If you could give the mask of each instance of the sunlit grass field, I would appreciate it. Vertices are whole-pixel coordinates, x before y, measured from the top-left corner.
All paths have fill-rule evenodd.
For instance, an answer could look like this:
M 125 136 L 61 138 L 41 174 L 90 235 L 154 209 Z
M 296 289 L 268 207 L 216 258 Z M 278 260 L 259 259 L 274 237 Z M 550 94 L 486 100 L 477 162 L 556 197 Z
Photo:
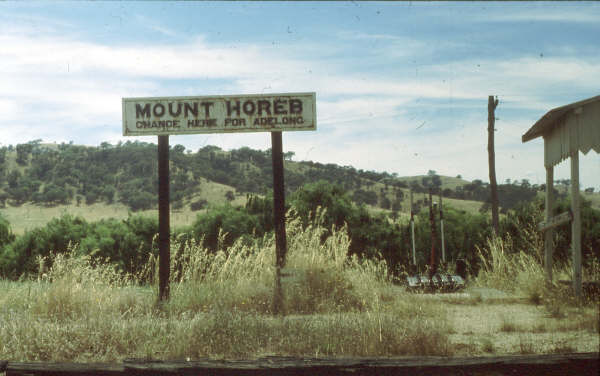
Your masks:
M 0 209 L 0 214 L 10 222 L 12 232 L 19 236 L 26 231 L 45 226 L 52 218 L 56 218 L 66 214 L 82 217 L 90 222 L 111 218 L 120 219 L 126 219 L 132 212 L 128 207 L 120 203 L 107 204 L 102 202 L 89 205 L 82 203 L 78 206 L 74 201 L 71 205 L 60 205 L 48 207 L 27 203 L 20 206 L 9 206 Z M 229 202 L 234 206 L 243 206 L 246 202 L 246 195 L 235 194 L 233 202 L 228 201 L 225 196 L 226 192 L 231 191 L 235 193 L 235 189 L 228 186 L 203 180 L 201 185 L 201 189 L 195 197 L 185 203 L 184 207 L 179 210 L 171 210 L 170 217 L 171 226 L 175 228 L 191 225 L 199 213 L 204 213 L 208 209 L 203 209 L 199 211 L 191 211 L 189 203 L 199 199 L 205 199 L 208 203 L 207 208 Z M 135 212 L 135 214 L 158 218 L 158 209 Z
M 0 281 L 0 358 L 16 361 L 118 361 L 128 358 L 172 359 L 223 358 L 253 358 L 269 355 L 320 357 L 431 355 L 450 356 L 598 351 L 598 303 L 575 301 L 565 290 L 545 288 L 541 267 L 534 257 L 519 253 L 508 254 L 509 243 L 491 239 L 487 248 L 480 251 L 485 268 L 465 292 L 450 294 L 412 294 L 391 283 L 385 263 L 348 258 L 349 239 L 345 228 L 326 237 L 318 213 L 313 224 L 304 230 L 298 219 L 290 218 L 287 225 L 289 250 L 283 279 L 284 315 L 273 315 L 272 310 L 274 277 L 274 239 L 268 236 L 251 244 L 237 242 L 230 249 L 212 253 L 199 244 L 174 242 L 172 246 L 171 297 L 168 302 L 157 304 L 156 277 L 156 260 L 150 259 L 141 275 L 120 275 L 111 265 L 91 263 L 89 258 L 78 254 L 75 246 L 70 253 L 39 260 L 39 274 L 17 282 Z
M 583 197 L 587 200 L 591 201 L 592 208 L 593 207 L 599 209 L 600 209 L 600 192 L 596 192 L 594 193 L 587 193 L 583 194 Z
M 133 213 L 128 207 L 120 203 L 107 204 L 102 202 L 89 205 L 82 203 L 78 206 L 74 203 L 69 205 L 43 206 L 29 203 L 18 206 L 8 206 L 0 209 L 0 215 L 9 221 L 13 233 L 20 236 L 27 230 L 43 227 L 53 218 L 58 218 L 65 214 L 69 214 L 73 216 L 80 216 L 89 222 L 112 218 L 121 220 L 126 218 L 131 214 L 139 214 L 154 218 L 158 217 L 158 209 L 146 210 Z M 205 213 L 209 208 L 230 202 L 231 206 L 242 206 L 246 204 L 247 199 L 244 194 L 235 194 L 234 201 L 228 201 L 225 197 L 226 191 L 236 191 L 228 186 L 212 182 L 206 182 L 202 191 L 190 200 L 186 201 L 184 207 L 178 210 L 170 210 L 170 223 L 172 228 L 178 228 L 191 225 L 195 220 L 198 214 Z M 477 213 L 481 206 L 481 202 L 445 198 L 443 203 L 446 208 L 450 206 L 455 209 L 465 211 L 469 213 Z M 191 211 L 189 203 L 199 199 L 206 199 L 209 204 L 207 208 L 197 211 Z M 398 220 L 403 223 L 407 223 L 410 218 L 409 203 L 405 198 L 406 207 L 398 216 Z M 369 211 L 373 213 L 389 213 L 392 211 L 374 207 L 368 206 Z M 428 210 L 426 207 L 421 210 Z

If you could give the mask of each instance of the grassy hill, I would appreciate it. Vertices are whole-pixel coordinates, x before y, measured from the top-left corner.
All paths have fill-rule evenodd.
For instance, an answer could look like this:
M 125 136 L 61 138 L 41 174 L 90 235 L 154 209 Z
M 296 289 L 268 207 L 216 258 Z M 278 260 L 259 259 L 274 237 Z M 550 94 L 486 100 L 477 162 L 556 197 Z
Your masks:
M 59 217 L 65 214 L 82 217 L 91 222 L 110 218 L 125 219 L 132 213 L 131 209 L 121 203 L 96 203 L 89 205 L 82 203 L 78 205 L 74 201 L 65 205 L 47 206 L 28 203 L 18 206 L 8 205 L 0 210 L 0 214 L 10 222 L 13 233 L 20 235 L 26 231 L 43 226 L 53 218 Z M 192 224 L 198 214 L 208 211 L 211 206 L 221 205 L 228 202 L 234 206 L 246 205 L 246 195 L 235 192 L 235 188 L 209 181 L 204 181 L 200 192 L 192 196 L 190 200 L 205 199 L 210 203 L 206 208 L 196 211 L 191 210 L 189 202 L 180 209 L 176 210 L 171 209 L 170 220 L 171 226 L 175 228 Z M 152 217 L 158 217 L 158 209 L 149 209 L 136 212 L 136 214 Z M 235 200 L 229 201 L 226 196 L 227 191 L 234 191 Z
M 584 200 L 591 202 L 591 207 L 596 209 L 600 209 L 600 192 L 587 193 L 582 191 L 581 194 Z M 563 196 L 570 197 L 571 192 L 569 188 L 568 188 L 563 185 L 557 185 L 555 187 L 559 194 Z M 536 196 L 541 199 L 545 199 L 545 191 L 539 191 Z
M 124 218 L 132 211 L 150 215 L 156 213 L 157 189 L 156 145 L 135 141 L 114 145 L 103 143 L 97 147 L 68 144 L 41 144 L 38 140 L 30 143 L 0 147 L 0 202 L 6 205 L 0 211 L 12 224 L 15 232 L 20 233 L 26 229 L 42 225 L 50 219 L 63 213 L 79 214 L 90 220 L 110 217 Z M 202 200 L 207 208 L 229 202 L 234 205 L 245 205 L 247 194 L 264 195 L 272 188 L 272 171 L 270 150 L 262 151 L 245 147 L 227 152 L 215 146 L 207 146 L 193 153 L 180 145 L 173 145 L 170 154 L 171 203 L 173 211 L 172 224 L 176 226 L 187 224 L 196 216 L 190 206 Z M 422 186 L 433 174 L 402 177 L 384 172 L 365 171 L 351 167 L 307 161 L 292 161 L 288 154 L 284 163 L 286 191 L 288 196 L 307 183 L 323 180 L 341 186 L 355 203 L 365 205 L 373 212 L 395 213 L 400 218 L 410 213 L 410 190 L 414 191 L 414 201 L 423 203 L 428 189 Z M 471 212 L 477 212 L 489 195 L 489 187 L 479 180 L 470 182 L 461 178 L 434 175 L 444 193 L 444 205 Z M 509 200 L 500 201 L 508 208 L 520 199 L 535 197 L 535 189 L 506 185 L 502 188 L 511 195 Z M 600 205 L 600 195 L 593 193 L 594 205 Z
M 468 181 L 458 177 L 440 176 L 442 184 L 442 189 L 450 189 L 455 190 L 457 187 L 466 185 L 472 182 Z M 402 182 L 409 184 L 413 182 L 421 183 L 422 179 L 428 175 L 418 175 L 416 176 L 399 177 L 398 180 Z
M 96 221 L 109 218 L 124 219 L 132 213 L 131 209 L 120 203 L 96 203 L 89 205 L 82 203 L 78 206 L 74 200 L 66 205 L 47 206 L 28 203 L 18 206 L 8 205 L 4 208 L 0 208 L 0 214 L 10 222 L 12 231 L 17 235 L 21 235 L 27 230 L 43 226 L 52 219 L 67 214 L 84 217 L 87 221 Z M 246 204 L 246 195 L 235 191 L 235 188 L 206 180 L 202 183 L 200 191 L 191 197 L 180 210 L 171 210 L 170 222 L 172 227 L 181 227 L 189 225 L 193 222 L 198 214 L 206 212 L 212 207 L 228 203 L 234 206 L 242 206 Z M 475 201 L 444 198 L 444 207 L 448 206 L 471 213 L 476 213 L 481 206 L 481 202 Z M 201 199 L 207 200 L 210 204 L 205 208 L 198 211 L 191 210 L 190 202 Z M 410 205 L 407 198 L 402 204 L 402 209 L 399 214 L 400 220 L 407 220 L 410 216 Z M 154 217 L 158 215 L 158 209 L 150 209 L 136 212 L 145 216 Z M 368 205 L 370 211 L 376 213 L 391 213 L 391 211 Z M 234 192 L 235 198 L 232 202 L 225 197 L 228 191 Z M 405 193 L 405 197 L 409 197 L 409 189 L 402 189 Z M 423 199 L 422 193 L 417 199 Z
M 590 201 L 593 208 L 600 209 L 600 192 L 597 192 L 593 193 L 584 193 L 583 196 L 585 199 Z

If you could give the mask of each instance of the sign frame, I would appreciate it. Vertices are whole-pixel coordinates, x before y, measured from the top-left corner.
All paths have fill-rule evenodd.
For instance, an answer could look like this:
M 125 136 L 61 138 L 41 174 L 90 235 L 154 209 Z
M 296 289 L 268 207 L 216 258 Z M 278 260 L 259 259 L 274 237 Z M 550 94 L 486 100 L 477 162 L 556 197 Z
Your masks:
M 193 134 L 271 132 L 274 201 L 273 211 L 276 244 L 275 277 L 273 304 L 273 313 L 278 314 L 283 313 L 283 293 L 281 285 L 281 270 L 285 264 L 287 249 L 285 222 L 285 202 L 282 133 L 286 131 L 316 130 L 316 92 L 301 93 L 224 95 L 216 96 L 141 97 L 131 98 L 122 98 L 122 106 L 123 136 L 158 136 L 158 167 L 159 245 L 159 302 L 168 301 L 170 293 L 170 213 L 169 170 L 169 135 L 186 135 Z M 228 116 L 222 118 L 223 122 L 221 127 L 214 121 L 215 126 L 210 126 L 211 119 L 216 119 L 210 117 L 211 108 L 220 115 L 226 107 Z M 245 119 L 243 123 L 236 126 L 230 116 L 235 110 L 238 119 Z M 185 120 L 186 128 L 182 131 L 173 123 Z M 152 115 L 160 119 L 168 113 L 170 118 L 162 120 L 152 120 Z M 194 115 L 191 128 L 187 114 Z M 228 129 L 226 119 L 230 119 L 232 123 Z M 194 126 L 194 121 L 205 126 Z M 135 122 L 133 129 L 127 125 Z M 261 110 L 265 112 L 268 116 L 262 116 Z M 205 119 L 200 118 L 203 110 Z M 129 116 L 135 112 L 135 119 Z M 178 117 L 183 113 L 183 118 Z M 153 126 L 156 121 L 158 126 Z
M 313 131 L 317 130 L 316 109 L 316 92 L 301 92 L 295 93 L 244 94 L 240 95 L 190 96 L 154 97 L 138 97 L 122 98 L 122 124 L 123 136 L 146 136 L 257 132 L 302 131 Z

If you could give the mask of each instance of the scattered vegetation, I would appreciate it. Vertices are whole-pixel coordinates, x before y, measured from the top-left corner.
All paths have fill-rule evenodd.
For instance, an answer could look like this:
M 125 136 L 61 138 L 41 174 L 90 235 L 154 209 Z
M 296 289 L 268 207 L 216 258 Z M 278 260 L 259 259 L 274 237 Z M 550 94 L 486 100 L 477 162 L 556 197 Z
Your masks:
M 506 184 L 504 210 L 499 237 L 492 236 L 485 204 L 480 213 L 454 208 L 445 201 L 445 247 L 449 260 L 465 259 L 474 289 L 466 293 L 440 297 L 406 293 L 394 283 L 404 276 L 410 251 L 410 227 L 398 214 L 408 188 L 420 193 L 431 187 L 443 188 L 444 197 L 482 199 L 488 187 L 479 181 L 465 183 L 456 178 L 450 189 L 433 170 L 421 178 L 408 181 L 392 175 L 310 162 L 291 162 L 292 155 L 286 154 L 286 168 L 288 253 L 283 278 L 285 316 L 274 316 L 272 310 L 274 248 L 270 164 L 270 152 L 245 148 L 226 152 L 210 145 L 193 154 L 178 144 L 171 149 L 173 210 L 197 211 L 187 226 L 177 226 L 171 234 L 171 299 L 165 303 L 156 303 L 157 248 L 155 242 L 158 221 L 138 214 L 92 221 L 66 213 L 42 226 L 13 235 L 9 222 L 0 217 L 0 343 L 0 359 L 62 361 L 111 361 L 129 357 L 171 359 L 210 357 L 244 358 L 265 355 L 330 356 L 459 355 L 579 351 L 598 344 L 598 302 L 576 300 L 558 280 L 570 272 L 569 232 L 565 225 L 556 229 L 555 282 L 545 283 L 542 265 L 542 239 L 535 226 L 542 219 L 543 201 L 533 197 L 539 188 L 526 182 Z M 156 160 L 145 158 L 156 146 L 137 142 L 91 148 L 67 144 L 48 146 L 36 142 L 0 148 L 0 175 L 6 178 L 0 188 L 0 205 L 23 205 L 28 202 L 49 207 L 75 202 L 79 205 L 119 204 L 137 212 L 153 208 L 156 195 Z M 584 279 L 600 279 L 600 212 L 584 199 L 582 204 Z M 427 211 L 416 213 L 415 240 L 418 250 L 431 247 L 431 229 Z M 197 195 L 201 182 L 205 194 L 208 180 L 222 184 L 210 197 Z M 503 299 L 483 298 L 483 288 L 495 288 L 509 294 Z M 554 211 L 565 211 L 570 202 L 561 197 Z M 425 252 L 419 252 L 418 263 L 426 265 Z M 386 209 L 374 213 L 373 205 Z M 417 206 L 427 207 L 425 198 Z
M 100 202 L 109 204 L 122 203 L 135 212 L 155 208 L 157 160 L 146 156 L 156 154 L 156 145 L 139 141 L 113 144 L 105 142 L 98 147 L 92 147 L 69 144 L 42 144 L 40 139 L 21 144 L 0 147 L 0 175 L 6 183 L 0 184 L 0 204 L 20 205 L 30 202 L 46 206 L 66 205 L 74 201 L 88 205 Z M 340 185 L 357 205 L 365 204 L 398 213 L 403 207 L 407 210 L 406 199 L 408 191 L 428 193 L 429 188 L 442 189 L 445 197 L 478 202 L 484 211 L 488 209 L 489 185 L 478 179 L 470 183 L 458 178 L 441 177 L 431 169 L 427 175 L 409 180 L 384 172 L 365 171 L 351 167 L 317 163 L 309 161 L 292 162 L 293 151 L 284 154 L 287 193 L 293 193 L 307 181 L 323 180 Z M 170 148 L 172 205 L 176 210 L 191 204 L 202 187 L 203 180 L 221 184 L 230 187 L 221 198 L 231 202 L 235 197 L 235 192 L 262 194 L 272 188 L 271 151 L 254 150 L 247 147 L 226 151 L 214 146 L 207 146 L 193 152 L 180 145 L 175 145 Z M 532 200 L 541 187 L 524 180 L 519 183 L 510 181 L 499 186 L 500 203 L 504 213 L 520 202 Z M 419 207 L 427 206 L 425 200 L 417 198 L 416 202 Z
M 130 357 L 146 357 L 168 359 L 211 357 L 243 358 L 274 353 L 302 356 L 343 356 L 452 355 L 452 350 L 447 336 L 451 329 L 443 319 L 443 307 L 420 303 L 404 293 L 391 292 L 385 263 L 348 257 L 349 238 L 345 230 L 335 231 L 324 239 L 325 229 L 319 225 L 323 217 L 322 213 L 305 229 L 299 219 L 292 218 L 289 223 L 288 281 L 284 283 L 286 317 L 270 315 L 271 290 L 274 278 L 273 268 L 274 248 L 272 237 L 263 238 L 262 243 L 249 246 L 238 240 L 228 249 L 221 248 L 214 254 L 200 243 L 173 244 L 172 297 L 168 303 L 156 304 L 156 292 L 141 286 L 139 276 L 125 275 L 108 263 L 94 263 L 89 256 L 79 255 L 75 246 L 64 254 L 37 259 L 40 266 L 38 278 L 22 283 L 2 281 L 0 300 L 0 335 L 3 339 L 0 358 L 20 360 L 68 361 L 112 361 Z M 144 280 L 156 273 L 152 257 L 146 265 Z

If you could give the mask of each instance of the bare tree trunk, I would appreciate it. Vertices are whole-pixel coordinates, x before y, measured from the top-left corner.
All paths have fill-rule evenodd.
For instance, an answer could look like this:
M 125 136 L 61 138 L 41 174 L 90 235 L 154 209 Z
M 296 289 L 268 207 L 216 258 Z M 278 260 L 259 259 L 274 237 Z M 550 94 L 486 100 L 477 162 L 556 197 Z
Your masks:
M 497 185 L 495 167 L 494 135 L 495 127 L 495 110 L 498 104 L 498 99 L 491 96 L 489 96 L 488 101 L 488 146 L 489 168 L 489 173 L 491 193 L 492 223 L 495 235 L 499 235 L 499 229 L 498 198 Z

